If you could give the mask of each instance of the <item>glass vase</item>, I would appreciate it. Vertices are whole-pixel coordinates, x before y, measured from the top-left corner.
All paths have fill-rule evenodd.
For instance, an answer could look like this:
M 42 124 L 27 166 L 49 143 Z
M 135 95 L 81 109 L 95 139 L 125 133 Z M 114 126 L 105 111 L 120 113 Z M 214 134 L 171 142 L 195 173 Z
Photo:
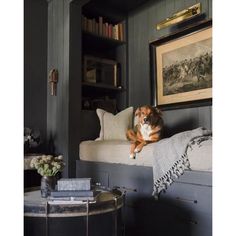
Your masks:
M 42 176 L 41 181 L 41 197 L 44 198 L 48 198 L 46 197 L 50 196 L 51 191 L 55 190 L 56 182 L 56 177 L 54 176 Z

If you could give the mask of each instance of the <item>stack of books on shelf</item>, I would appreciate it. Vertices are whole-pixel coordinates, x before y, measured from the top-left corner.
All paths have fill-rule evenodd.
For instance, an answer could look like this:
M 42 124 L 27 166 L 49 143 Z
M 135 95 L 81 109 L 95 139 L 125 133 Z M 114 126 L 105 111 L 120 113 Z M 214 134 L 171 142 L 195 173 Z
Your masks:
M 82 201 L 80 202 L 87 201 L 95 201 L 98 193 L 98 191 L 93 190 L 91 187 L 91 179 L 89 178 L 65 178 L 58 180 L 58 182 L 57 191 L 51 191 L 51 194 L 49 200 L 56 202 L 60 201 L 67 202 Z
M 124 41 L 124 23 L 112 24 L 104 21 L 104 18 L 101 16 L 98 17 L 98 19 L 92 18 L 94 19 L 87 18 L 86 16 L 82 16 L 82 27 L 84 31 L 90 32 L 98 35 L 101 36 L 114 39 L 117 40 Z

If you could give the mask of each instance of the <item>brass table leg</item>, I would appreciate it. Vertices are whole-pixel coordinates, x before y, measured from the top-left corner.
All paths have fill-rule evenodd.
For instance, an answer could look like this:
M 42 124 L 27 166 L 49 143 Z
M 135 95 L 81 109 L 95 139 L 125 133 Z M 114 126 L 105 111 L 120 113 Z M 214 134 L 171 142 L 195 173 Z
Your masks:
M 117 236 L 117 227 L 118 224 L 117 219 L 118 221 L 117 217 L 118 219 L 117 214 L 117 199 L 118 198 L 114 197 L 115 209 L 115 213 L 114 211 L 115 217 L 115 231 L 114 236 Z
M 47 200 L 46 202 L 45 209 L 46 218 L 45 216 L 45 220 L 46 226 L 45 224 L 46 232 L 46 236 L 49 236 L 49 224 L 48 219 L 49 221 L 48 216 L 48 209 L 49 205 Z
M 86 236 L 89 236 L 89 202 L 87 199 L 86 205 L 87 209 L 86 222 Z

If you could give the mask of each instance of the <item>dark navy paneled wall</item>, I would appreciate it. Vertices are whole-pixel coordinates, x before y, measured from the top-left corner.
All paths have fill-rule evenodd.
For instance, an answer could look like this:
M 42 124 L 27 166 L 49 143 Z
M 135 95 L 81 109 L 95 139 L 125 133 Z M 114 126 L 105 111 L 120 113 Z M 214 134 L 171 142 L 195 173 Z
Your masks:
M 150 66 L 149 49 L 149 43 L 156 40 L 161 37 L 171 33 L 171 29 L 170 27 L 157 31 L 156 28 L 156 24 L 176 12 L 182 10 L 199 2 L 202 4 L 202 12 L 206 14 L 206 19 L 212 17 L 212 5 L 211 0 L 154 0 L 148 2 L 129 14 L 128 21 L 128 54 L 129 72 L 128 70 L 129 78 L 129 105 L 136 107 L 145 104 L 151 104 Z M 211 106 L 203 107 L 184 109 L 173 110 L 164 112 L 164 119 L 169 133 L 176 131 L 180 131 L 193 128 L 200 126 L 203 126 L 211 129 Z
M 24 126 L 29 127 L 40 130 L 42 138 L 46 139 L 47 98 L 46 94 L 47 88 L 47 23 L 47 1 L 33 0 L 25 0 L 24 3 Z

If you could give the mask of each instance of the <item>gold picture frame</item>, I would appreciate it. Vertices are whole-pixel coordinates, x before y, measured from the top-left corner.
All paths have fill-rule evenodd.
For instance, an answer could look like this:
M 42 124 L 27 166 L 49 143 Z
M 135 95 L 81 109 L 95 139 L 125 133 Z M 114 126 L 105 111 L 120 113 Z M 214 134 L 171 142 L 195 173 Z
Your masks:
M 151 43 L 153 52 L 154 72 L 154 82 L 155 90 L 154 95 L 156 100 L 154 105 L 165 106 L 188 103 L 189 104 L 199 101 L 203 101 L 212 98 L 212 22 L 208 20 L 168 36 Z

